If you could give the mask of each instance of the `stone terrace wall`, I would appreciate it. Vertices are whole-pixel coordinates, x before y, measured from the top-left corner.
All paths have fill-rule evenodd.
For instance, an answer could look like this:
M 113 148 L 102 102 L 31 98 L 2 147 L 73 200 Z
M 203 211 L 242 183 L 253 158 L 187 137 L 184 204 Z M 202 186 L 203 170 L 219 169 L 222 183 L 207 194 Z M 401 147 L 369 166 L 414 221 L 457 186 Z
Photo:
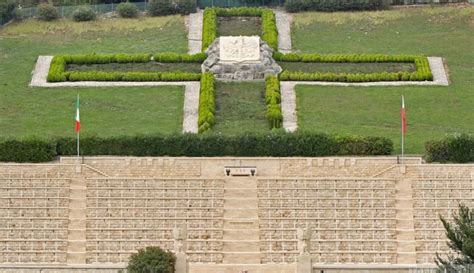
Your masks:
M 188 158 L 84 157 L 78 170 L 75 158 L 61 158 L 60 162 L 45 164 L 0 164 L 0 267 L 5 268 L 11 264 L 71 265 L 69 253 L 74 234 L 70 232 L 72 189 L 77 193 L 84 193 L 84 217 L 86 224 L 84 239 L 84 263 L 95 266 L 107 264 L 120 266 L 135 249 L 150 245 L 157 245 L 172 249 L 172 228 L 186 226 L 188 230 L 188 252 L 191 262 L 219 263 L 223 260 L 224 206 L 225 166 L 254 166 L 257 170 L 258 187 L 254 189 L 258 195 L 258 206 L 260 249 L 260 261 L 264 264 L 293 263 L 298 255 L 296 229 L 311 226 L 313 230 L 311 251 L 315 264 L 420 264 L 431 263 L 435 252 L 445 253 L 447 249 L 438 217 L 440 213 L 449 219 L 457 207 L 458 201 L 474 208 L 474 164 L 422 164 L 421 158 L 407 158 L 402 166 L 395 157 L 262 158 Z M 84 187 L 74 189 L 72 181 Z

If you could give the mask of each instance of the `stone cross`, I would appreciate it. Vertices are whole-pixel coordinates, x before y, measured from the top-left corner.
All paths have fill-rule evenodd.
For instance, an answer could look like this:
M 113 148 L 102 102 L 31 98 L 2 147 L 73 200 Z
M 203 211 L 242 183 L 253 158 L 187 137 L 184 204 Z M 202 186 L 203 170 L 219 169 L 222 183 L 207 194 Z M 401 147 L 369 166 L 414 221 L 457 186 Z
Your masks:
M 311 244 L 311 240 L 312 230 L 309 228 L 304 229 L 300 228 L 297 229 L 298 245 L 298 250 L 300 255 L 310 254 Z
M 187 249 L 187 229 L 185 228 L 175 228 L 173 229 L 174 245 L 174 252 L 177 253 L 185 253 Z

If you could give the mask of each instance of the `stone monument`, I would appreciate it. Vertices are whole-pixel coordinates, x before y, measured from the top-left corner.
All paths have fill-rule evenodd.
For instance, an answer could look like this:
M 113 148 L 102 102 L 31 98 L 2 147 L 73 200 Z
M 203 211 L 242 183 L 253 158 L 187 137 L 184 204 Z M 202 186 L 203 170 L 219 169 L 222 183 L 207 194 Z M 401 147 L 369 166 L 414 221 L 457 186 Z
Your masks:
M 212 72 L 218 79 L 237 80 L 246 80 L 263 79 L 268 75 L 278 75 L 282 70 L 273 58 L 273 50 L 258 36 L 223 36 L 216 39 L 206 51 L 207 58 L 202 65 L 202 72 Z

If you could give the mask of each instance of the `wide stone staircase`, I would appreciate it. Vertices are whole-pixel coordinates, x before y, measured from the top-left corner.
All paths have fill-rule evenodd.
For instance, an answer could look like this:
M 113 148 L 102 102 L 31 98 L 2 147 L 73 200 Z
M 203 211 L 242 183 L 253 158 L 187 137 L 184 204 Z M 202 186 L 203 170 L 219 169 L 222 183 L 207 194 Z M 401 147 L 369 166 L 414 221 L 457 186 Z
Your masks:
M 230 264 L 260 264 L 259 234 L 258 211 L 257 179 L 247 178 L 230 178 L 226 180 L 224 196 L 225 200 L 224 205 L 224 243 L 223 250 L 224 256 L 223 263 Z

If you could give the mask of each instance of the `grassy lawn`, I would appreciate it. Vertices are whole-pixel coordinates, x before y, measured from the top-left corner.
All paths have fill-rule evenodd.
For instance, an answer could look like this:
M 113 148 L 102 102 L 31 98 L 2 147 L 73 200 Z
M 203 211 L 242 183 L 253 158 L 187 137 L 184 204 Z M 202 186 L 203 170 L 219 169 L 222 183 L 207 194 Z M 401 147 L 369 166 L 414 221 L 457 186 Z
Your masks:
M 261 35 L 262 30 L 261 29 L 261 17 L 218 17 L 218 36 L 246 36 Z
M 410 63 L 312 63 L 290 62 L 278 62 L 282 69 L 290 71 L 298 71 L 310 73 L 320 72 L 323 73 L 368 73 L 391 72 L 398 72 L 402 71 L 413 72 L 416 70 L 415 65 Z
M 25 137 L 34 135 L 42 137 L 57 136 L 74 136 L 73 128 L 76 95 L 81 94 L 81 117 L 83 125 L 81 132 L 86 135 L 97 135 L 101 136 L 180 132 L 182 127 L 182 112 L 184 92 L 184 87 L 124 88 L 32 88 L 28 87 L 36 60 L 39 55 L 98 53 L 151 53 L 163 51 L 171 51 L 182 53 L 187 52 L 187 44 L 185 28 L 181 17 L 156 17 L 136 19 L 106 19 L 85 23 L 77 23 L 67 20 L 48 23 L 33 20 L 10 25 L 0 30 L 0 112 L 0 137 Z
M 98 64 L 90 64 L 86 65 L 70 64 L 67 67 L 67 71 L 94 71 L 117 72 L 178 72 L 176 71 L 182 72 L 201 73 L 201 63 L 169 63 L 149 62 L 147 63 L 120 63 Z
M 231 83 L 217 82 L 216 87 L 216 123 L 212 130 L 215 133 L 219 133 L 233 135 L 245 132 L 263 133 L 269 130 L 268 124 L 265 117 L 266 107 L 264 100 L 264 93 L 265 89 L 264 82 L 249 82 Z
M 461 133 L 474 134 L 474 34 L 474 7 L 461 8 L 445 7 L 429 7 L 378 12 L 338 13 L 306 13 L 294 14 L 294 24 L 292 30 L 293 48 L 300 52 L 335 53 L 423 54 L 429 56 L 439 56 L 445 58 L 449 72 L 451 83 L 449 87 L 417 86 L 393 87 L 345 87 L 301 86 L 296 87 L 299 130 L 344 134 L 353 134 L 386 136 L 394 140 L 396 153 L 400 148 L 400 119 L 399 114 L 401 94 L 405 95 L 408 129 L 406 140 L 406 152 L 413 154 L 424 152 L 424 142 L 431 139 L 438 139 L 448 134 Z

